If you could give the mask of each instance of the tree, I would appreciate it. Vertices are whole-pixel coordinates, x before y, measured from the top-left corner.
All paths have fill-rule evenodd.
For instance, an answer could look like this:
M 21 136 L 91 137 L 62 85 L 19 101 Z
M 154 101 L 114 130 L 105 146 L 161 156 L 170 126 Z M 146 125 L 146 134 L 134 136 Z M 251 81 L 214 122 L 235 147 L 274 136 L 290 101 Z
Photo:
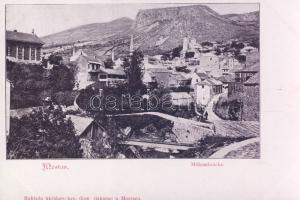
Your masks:
M 64 115 L 60 107 L 57 108 L 40 110 L 32 112 L 29 116 L 24 116 L 19 119 L 15 118 L 10 118 L 10 130 L 7 142 L 7 158 L 12 159 L 33 159 L 66 158 L 81 158 L 82 156 L 81 146 L 78 138 L 75 134 L 75 130 L 72 121 Z
M 141 51 L 136 50 L 133 53 L 130 57 L 131 58 L 125 58 L 125 59 L 122 66 L 123 66 L 128 79 L 128 86 L 131 93 L 135 93 L 138 91 L 139 91 L 144 88 L 144 85 L 142 81 L 142 75 L 143 77 L 142 70 L 142 63 L 144 55 L 143 55 Z
M 74 74 L 68 67 L 64 65 L 59 65 L 61 66 L 54 66 L 51 72 L 49 79 L 50 79 L 50 83 L 55 91 L 62 91 L 71 90 L 74 88 L 75 84 L 75 79 Z
M 183 47 L 182 46 L 181 44 L 180 46 L 176 47 L 172 50 L 172 56 L 173 58 L 178 57 L 180 57 L 181 52 Z

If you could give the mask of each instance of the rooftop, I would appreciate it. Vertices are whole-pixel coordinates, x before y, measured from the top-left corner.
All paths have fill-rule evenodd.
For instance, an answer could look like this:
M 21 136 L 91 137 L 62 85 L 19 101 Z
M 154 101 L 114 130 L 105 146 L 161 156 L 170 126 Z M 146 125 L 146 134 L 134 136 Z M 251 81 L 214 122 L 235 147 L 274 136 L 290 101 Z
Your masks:
M 43 45 L 44 43 L 39 37 L 34 34 L 25 33 L 13 31 L 6 31 L 6 40 L 11 41 L 25 42 L 34 44 L 38 44 Z

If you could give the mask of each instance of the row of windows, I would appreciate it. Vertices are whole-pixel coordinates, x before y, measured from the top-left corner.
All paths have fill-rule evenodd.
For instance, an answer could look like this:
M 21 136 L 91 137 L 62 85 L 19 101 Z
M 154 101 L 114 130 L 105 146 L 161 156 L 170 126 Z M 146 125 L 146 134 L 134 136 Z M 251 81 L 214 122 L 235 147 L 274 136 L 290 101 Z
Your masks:
M 217 86 L 213 87 L 213 93 L 217 94 L 222 93 L 222 86 Z
M 17 45 L 7 45 L 7 48 L 6 55 L 12 57 L 22 60 L 35 60 L 40 61 L 41 59 L 41 48 L 30 47 L 27 45 L 23 46 L 21 45 L 15 46 Z
M 99 77 L 99 79 L 116 78 L 114 79 L 124 79 L 126 78 L 125 75 L 121 75 L 107 74 L 109 75 L 103 74 L 99 74 L 99 76 L 98 75 L 97 73 L 90 73 L 90 75 L 89 80 L 96 81 L 98 78 Z
M 101 69 L 100 68 L 100 64 L 94 64 L 90 63 L 88 66 L 88 69 L 95 70 Z

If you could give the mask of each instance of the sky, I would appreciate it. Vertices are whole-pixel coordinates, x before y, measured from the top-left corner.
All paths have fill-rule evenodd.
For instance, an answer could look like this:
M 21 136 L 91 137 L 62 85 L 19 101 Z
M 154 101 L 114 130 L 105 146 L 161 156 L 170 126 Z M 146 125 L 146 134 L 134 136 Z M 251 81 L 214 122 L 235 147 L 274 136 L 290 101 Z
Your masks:
M 6 30 L 17 30 L 21 32 L 31 33 L 32 28 L 39 37 L 59 32 L 74 27 L 86 24 L 107 22 L 122 17 L 127 17 L 134 19 L 140 9 L 147 9 L 165 7 L 184 6 L 192 4 L 88 4 L 74 5 L 68 4 L 70 5 L 6 5 Z M 259 4 L 204 4 L 221 14 L 250 12 L 259 10 Z

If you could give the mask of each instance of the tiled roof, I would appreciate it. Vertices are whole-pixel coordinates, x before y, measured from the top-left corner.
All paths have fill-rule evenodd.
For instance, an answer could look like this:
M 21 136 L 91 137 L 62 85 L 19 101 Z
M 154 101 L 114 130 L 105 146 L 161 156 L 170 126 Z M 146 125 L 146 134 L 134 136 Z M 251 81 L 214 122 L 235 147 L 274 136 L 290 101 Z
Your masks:
M 25 42 L 30 43 L 43 45 L 44 43 L 40 38 L 33 34 L 24 33 L 20 32 L 10 31 L 6 31 L 6 40 L 12 41 Z
M 212 78 L 208 78 L 210 79 L 206 79 L 203 81 L 196 84 L 198 85 L 222 85 L 222 82 Z
M 102 67 L 101 70 L 102 71 L 108 74 L 121 75 L 125 75 L 125 74 L 124 70 L 120 67 L 121 68 L 111 69 Z
M 197 75 L 201 78 L 208 78 L 208 75 L 206 73 L 200 72 L 196 72 Z
M 229 74 L 228 75 L 224 75 L 218 78 L 218 80 L 224 83 L 228 83 L 235 82 L 234 76 L 233 76 Z
M 84 131 L 91 123 L 93 120 L 93 118 L 88 117 L 84 117 L 73 115 L 68 115 L 65 117 L 69 118 L 73 122 L 76 134 L 77 135 L 81 135 Z

